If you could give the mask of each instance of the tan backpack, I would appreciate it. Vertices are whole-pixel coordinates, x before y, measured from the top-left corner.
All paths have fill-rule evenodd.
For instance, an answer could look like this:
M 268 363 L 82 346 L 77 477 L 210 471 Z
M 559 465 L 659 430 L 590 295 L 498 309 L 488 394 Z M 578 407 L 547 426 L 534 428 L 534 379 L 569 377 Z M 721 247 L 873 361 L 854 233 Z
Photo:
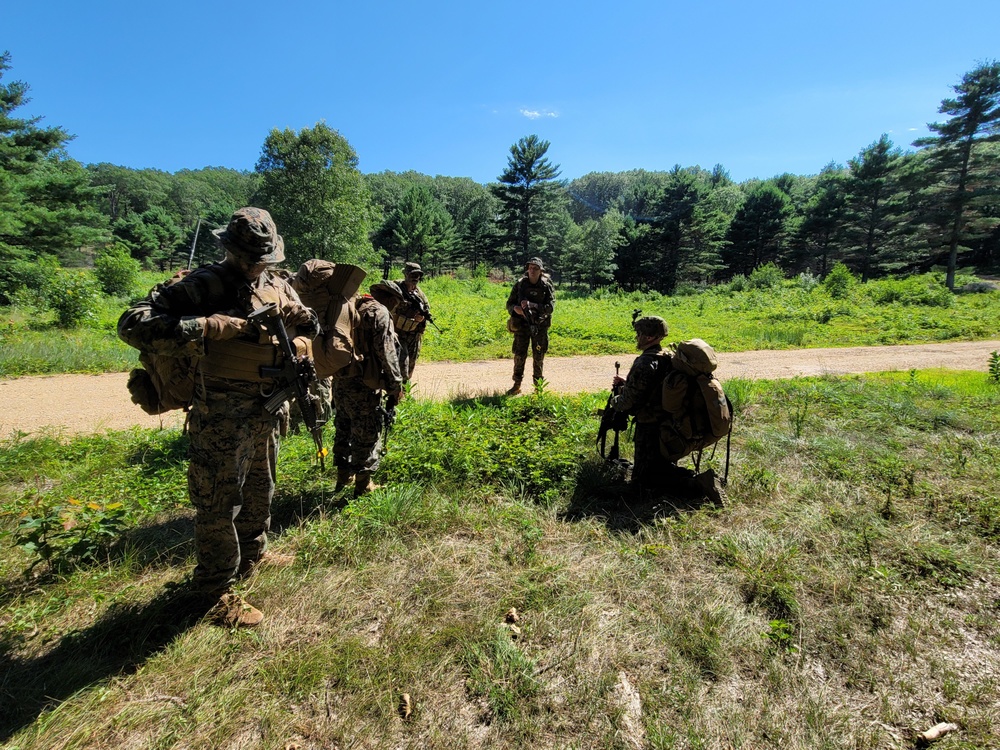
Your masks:
M 177 409 L 188 409 L 193 400 L 195 380 L 199 359 L 193 351 L 196 347 L 192 343 L 192 354 L 188 356 L 176 356 L 161 354 L 152 349 L 147 341 L 142 340 L 136 326 L 139 322 L 152 320 L 156 315 L 151 303 L 152 296 L 159 291 L 176 283 L 190 272 L 183 269 L 170 278 L 156 285 L 142 302 L 125 311 L 118 321 L 117 329 L 119 337 L 126 343 L 140 351 L 139 360 L 141 367 L 133 369 L 129 374 L 127 385 L 133 403 L 137 404 L 147 414 L 156 415 Z M 221 288 L 225 282 L 218 274 L 215 266 L 206 266 L 197 271 L 210 274 L 210 283 Z
M 363 361 L 363 353 L 357 343 L 360 318 L 353 303 L 353 298 L 366 275 L 364 270 L 356 266 L 319 259 L 313 259 L 305 262 L 289 280 L 304 304 L 314 310 L 318 315 L 322 329 L 320 337 L 313 345 L 313 354 L 318 378 L 333 376 Z
M 669 460 L 673 461 L 713 445 L 732 431 L 732 407 L 719 381 L 714 375 L 718 362 L 714 349 L 700 338 L 672 344 L 671 368 L 664 379 L 661 392 L 661 405 L 667 416 L 661 426 L 661 454 Z

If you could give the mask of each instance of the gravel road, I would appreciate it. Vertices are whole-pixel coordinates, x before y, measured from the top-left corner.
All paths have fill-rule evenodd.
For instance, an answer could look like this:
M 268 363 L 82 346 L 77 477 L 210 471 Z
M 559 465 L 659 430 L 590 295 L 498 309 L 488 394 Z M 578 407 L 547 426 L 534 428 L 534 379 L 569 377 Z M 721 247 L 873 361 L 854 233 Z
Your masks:
M 147 415 L 131 403 L 126 387 L 127 373 L 112 373 L 97 375 L 57 375 L 0 380 L 0 436 L 6 437 L 18 431 L 31 434 L 47 429 L 65 435 L 127 429 L 133 425 L 149 428 L 180 426 L 183 415 L 176 411 L 156 418 Z M 802 376 L 936 368 L 985 371 L 990 353 L 1000 349 L 1000 340 L 919 345 L 720 353 L 719 378 L 724 381 L 730 378 L 775 379 Z M 510 387 L 511 359 L 462 363 L 440 362 L 418 363 L 414 378 L 414 397 L 440 399 L 499 393 Z M 552 391 L 560 393 L 595 392 L 609 389 L 617 360 L 625 373 L 637 353 L 586 357 L 547 357 L 544 369 Z

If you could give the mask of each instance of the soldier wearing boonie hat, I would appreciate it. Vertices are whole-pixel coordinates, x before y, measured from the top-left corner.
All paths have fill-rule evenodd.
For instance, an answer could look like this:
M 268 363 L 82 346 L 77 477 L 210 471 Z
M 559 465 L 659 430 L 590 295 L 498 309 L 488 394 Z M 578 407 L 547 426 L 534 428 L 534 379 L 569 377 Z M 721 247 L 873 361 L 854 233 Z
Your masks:
M 520 392 L 530 343 L 533 367 L 532 377 L 536 388 L 543 378 L 544 358 L 548 348 L 548 332 L 554 307 L 554 288 L 540 257 L 531 257 L 525 265 L 525 274 L 515 283 L 507 300 L 507 309 L 509 313 L 508 328 L 514 335 L 512 350 L 514 359 L 513 384 L 507 393 L 513 395 Z
M 274 303 L 299 355 L 307 356 L 319 326 L 315 313 L 303 305 L 290 285 L 267 267 L 284 259 L 284 244 L 268 211 L 248 206 L 233 213 L 226 227 L 214 232 L 226 254 L 223 261 L 198 268 L 169 286 L 158 287 L 146 300 L 125 313 L 131 322 L 130 335 L 160 355 L 197 357 L 198 369 L 188 425 L 190 439 L 188 477 L 189 496 L 196 511 L 195 532 L 196 565 L 192 578 L 193 606 L 211 613 L 214 620 L 231 627 L 256 625 L 264 618 L 261 612 L 230 591 L 236 580 L 262 561 L 289 562 L 286 556 L 266 554 L 279 434 L 289 415 L 287 402 L 273 414 L 264 407 L 275 382 L 260 374 L 260 364 L 277 364 L 277 347 L 269 340 L 264 341 L 246 316 L 266 303 Z
M 418 285 L 424 274 L 420 265 L 415 262 L 405 262 L 403 269 L 404 278 L 400 280 L 379 282 L 371 288 L 374 296 L 389 307 L 392 323 L 400 344 L 399 365 L 404 383 L 411 380 L 422 346 L 422 339 L 431 316 L 428 299 Z

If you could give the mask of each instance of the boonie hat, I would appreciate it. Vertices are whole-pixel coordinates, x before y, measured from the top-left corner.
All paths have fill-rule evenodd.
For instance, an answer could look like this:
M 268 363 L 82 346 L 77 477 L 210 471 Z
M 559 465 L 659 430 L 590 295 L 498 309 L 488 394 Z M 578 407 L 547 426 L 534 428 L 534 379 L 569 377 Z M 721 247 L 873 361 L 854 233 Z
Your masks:
M 537 265 L 543 272 L 545 269 L 541 258 L 537 257 L 532 257 L 527 261 L 526 266 L 531 265 Z
M 421 277 L 424 275 L 420 265 L 414 262 L 408 262 L 404 264 L 404 276 L 409 277 L 416 276 Z
M 656 337 L 665 337 L 668 332 L 668 327 L 664 319 L 658 316 L 645 316 L 637 319 L 633 324 L 633 329 L 640 334 Z
M 254 207 L 243 207 L 233 213 L 227 226 L 213 231 L 223 247 L 241 259 L 249 262 L 274 264 L 284 260 L 284 241 L 277 231 L 275 223 L 267 210 Z

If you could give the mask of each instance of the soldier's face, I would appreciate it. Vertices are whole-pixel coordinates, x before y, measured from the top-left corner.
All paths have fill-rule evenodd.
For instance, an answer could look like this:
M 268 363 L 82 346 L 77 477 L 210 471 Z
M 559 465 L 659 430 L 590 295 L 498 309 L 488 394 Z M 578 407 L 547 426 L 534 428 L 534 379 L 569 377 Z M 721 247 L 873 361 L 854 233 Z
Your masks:
M 250 261 L 236 256 L 232 256 L 236 265 L 244 276 L 249 281 L 256 281 L 267 268 L 270 264 Z
M 540 277 L 542 272 L 540 267 L 536 264 L 529 264 L 527 267 L 527 274 L 532 284 L 537 283 Z

